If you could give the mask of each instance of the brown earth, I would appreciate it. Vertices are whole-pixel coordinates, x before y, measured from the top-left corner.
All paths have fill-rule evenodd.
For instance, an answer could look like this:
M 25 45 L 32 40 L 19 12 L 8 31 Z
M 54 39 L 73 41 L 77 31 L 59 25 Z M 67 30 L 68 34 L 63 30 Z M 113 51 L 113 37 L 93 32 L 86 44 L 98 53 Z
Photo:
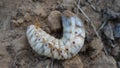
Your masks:
M 0 0 L 0 68 L 119 68 L 120 65 L 116 63 L 120 63 L 119 55 L 118 52 L 120 52 L 120 41 L 115 41 L 116 45 L 118 45 L 114 48 L 113 46 L 112 48 L 108 46 L 104 43 L 111 43 L 102 38 L 104 37 L 99 31 L 101 39 L 97 38 L 95 33 L 91 25 L 87 20 L 85 16 L 80 12 L 75 4 L 79 2 L 75 0 Z M 86 37 L 84 46 L 81 50 L 78 55 L 77 55 L 71 59 L 62 61 L 63 60 L 56 60 L 42 56 L 39 55 L 31 49 L 26 37 L 26 31 L 28 25 L 33 24 L 35 20 L 37 17 L 41 25 L 41 28 L 50 34 L 58 38 L 60 37 L 62 32 L 61 29 L 62 29 L 61 24 L 61 16 L 63 11 L 65 11 L 66 10 L 70 11 L 76 14 L 81 18 L 84 23 L 86 30 Z M 108 8 L 115 11 L 115 12 L 119 12 L 120 10 L 120 1 L 118 0 L 80 0 L 80 4 L 79 5 L 81 8 L 86 14 L 94 25 L 96 29 L 100 29 L 99 28 L 102 24 L 102 10 Z M 111 54 L 106 53 L 105 47 L 107 48 L 111 48 L 111 52 L 107 52 Z M 114 23 L 111 24 L 114 26 Z

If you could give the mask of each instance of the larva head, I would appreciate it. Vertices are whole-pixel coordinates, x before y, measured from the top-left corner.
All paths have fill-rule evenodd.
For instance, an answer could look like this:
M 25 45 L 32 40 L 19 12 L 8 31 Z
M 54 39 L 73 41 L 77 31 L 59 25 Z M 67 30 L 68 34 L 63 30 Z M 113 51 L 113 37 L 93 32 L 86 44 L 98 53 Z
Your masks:
M 65 37 L 65 39 L 69 40 L 67 39 L 71 39 L 77 36 L 78 37 L 80 37 L 84 39 L 85 37 L 85 31 L 83 23 L 76 15 L 69 11 L 65 11 L 63 14 L 62 18 L 63 32 L 63 37 Z
M 34 22 L 34 24 L 36 28 L 40 28 L 41 26 L 39 21 L 37 17 Z

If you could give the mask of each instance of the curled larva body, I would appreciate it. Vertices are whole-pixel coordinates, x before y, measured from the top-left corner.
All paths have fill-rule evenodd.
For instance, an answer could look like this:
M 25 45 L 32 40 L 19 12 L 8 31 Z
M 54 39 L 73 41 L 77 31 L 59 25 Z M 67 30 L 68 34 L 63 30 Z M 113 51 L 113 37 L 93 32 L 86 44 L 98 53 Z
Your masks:
M 62 17 L 63 33 L 63 37 L 60 39 L 58 39 L 50 35 L 44 31 L 40 28 L 36 28 L 36 26 L 32 25 L 29 26 L 26 33 L 27 35 L 28 40 L 33 50 L 35 50 L 38 54 L 42 55 L 56 59 L 68 59 L 74 56 L 79 52 L 82 47 L 84 43 L 85 33 L 84 25 L 83 24 L 77 16 L 68 17 L 63 15 Z

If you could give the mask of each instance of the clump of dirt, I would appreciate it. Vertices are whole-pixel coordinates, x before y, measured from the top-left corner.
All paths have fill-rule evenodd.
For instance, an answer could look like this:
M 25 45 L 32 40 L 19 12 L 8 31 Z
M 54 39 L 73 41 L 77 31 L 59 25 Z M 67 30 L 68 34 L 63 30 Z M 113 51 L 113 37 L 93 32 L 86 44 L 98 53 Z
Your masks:
M 61 29 L 62 28 L 61 25 L 62 27 L 61 18 L 61 12 L 57 11 L 52 11 L 48 17 L 48 23 L 50 27 L 51 30 L 55 32 L 56 31 Z
M 72 67 L 79 68 L 83 68 L 83 66 L 84 66 L 82 61 L 81 60 L 81 59 L 79 55 L 76 55 L 76 56 L 69 60 L 67 60 L 64 62 L 63 63 L 63 67 L 66 68 L 74 68 Z
M 120 24 L 119 26 L 120 20 L 120 1 L 118 0 L 77 0 L 79 1 L 73 0 L 0 0 L 0 67 L 5 68 L 56 68 L 74 68 L 72 67 L 79 68 L 115 68 L 120 67 L 120 33 Z M 44 30 L 51 35 L 56 36 L 54 37 L 60 38 L 62 33 L 62 27 L 61 16 L 63 11 L 65 11 L 66 10 L 70 11 L 76 14 L 84 23 L 86 30 L 86 35 L 85 42 L 84 46 L 79 53 L 79 54 L 71 59 L 67 60 L 54 60 L 50 58 L 43 56 L 38 55 L 37 53 L 33 51 L 28 42 L 26 38 L 26 32 L 27 26 L 31 25 L 29 24 L 34 24 L 36 18 L 38 19 L 42 29 Z M 99 34 L 100 38 L 97 37 L 95 31 L 91 25 L 92 22 L 98 34 Z M 82 11 L 79 9 L 81 7 Z M 82 13 L 84 12 L 85 14 Z M 89 18 L 90 20 L 87 19 Z

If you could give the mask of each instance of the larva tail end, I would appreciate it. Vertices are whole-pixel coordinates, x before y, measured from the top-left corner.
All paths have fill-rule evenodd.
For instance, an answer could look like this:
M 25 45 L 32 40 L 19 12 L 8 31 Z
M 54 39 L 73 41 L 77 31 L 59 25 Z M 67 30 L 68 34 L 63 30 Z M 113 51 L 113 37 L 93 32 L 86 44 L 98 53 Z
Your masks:
M 28 26 L 26 34 L 28 34 L 34 29 L 34 25 L 29 25 L 31 26 Z

